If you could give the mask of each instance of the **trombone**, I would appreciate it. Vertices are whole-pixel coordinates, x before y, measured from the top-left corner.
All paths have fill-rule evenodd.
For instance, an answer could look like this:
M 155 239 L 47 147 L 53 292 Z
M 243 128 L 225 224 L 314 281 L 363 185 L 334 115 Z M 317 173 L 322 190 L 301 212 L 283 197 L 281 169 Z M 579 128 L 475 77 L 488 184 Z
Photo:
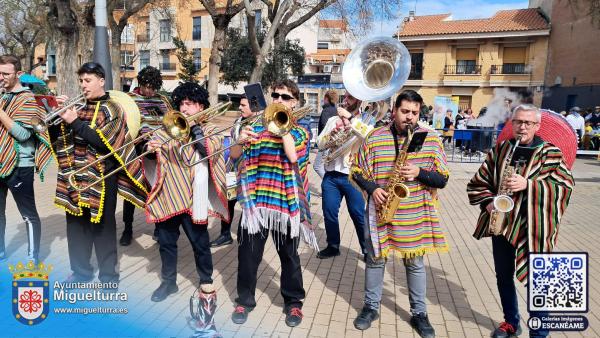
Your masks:
M 114 155 L 126 147 L 139 141 L 151 135 L 155 132 L 163 128 L 170 138 L 161 143 L 161 147 L 168 142 L 173 139 L 181 140 L 189 137 L 192 122 L 201 123 L 205 122 L 209 119 L 216 117 L 225 113 L 231 104 L 230 102 L 225 102 L 192 115 L 188 116 L 173 110 L 166 113 L 162 120 L 162 127 L 147 132 L 142 134 L 136 138 L 124 144 L 120 147 L 100 157 L 69 175 L 68 180 L 71 185 L 78 191 L 82 191 L 90 187 L 98 184 L 104 179 L 106 179 L 118 173 L 121 169 L 155 151 L 156 150 L 147 150 L 110 172 L 103 175 L 103 178 L 97 180 L 84 187 L 78 186 L 75 180 L 76 176 L 81 174 L 92 166 L 96 165 L 100 162 Z
M 260 117 L 262 116 L 263 124 L 267 130 L 276 135 L 281 137 L 289 133 L 294 126 L 296 121 L 314 109 L 310 106 L 306 106 L 292 111 L 281 103 L 274 103 L 267 106 L 264 112 L 254 117 L 252 122 L 245 122 L 252 126 L 258 122 Z M 242 139 L 203 158 L 196 161 L 196 162 L 189 164 L 191 166 L 195 165 L 211 158 L 237 145 L 241 145 L 247 141 L 247 139 Z M 195 141 L 199 141 L 209 136 L 205 136 Z M 269 130 L 267 126 L 271 128 Z
M 63 120 L 59 115 L 75 106 L 77 111 L 83 109 L 86 105 L 86 100 L 84 94 L 80 94 L 80 95 L 74 98 L 69 100 L 63 104 L 63 107 L 54 110 L 45 116 L 43 120 L 37 117 L 33 117 L 31 120 L 31 124 L 33 129 L 36 133 L 42 133 L 46 132 L 49 126 L 56 125 L 60 124 Z

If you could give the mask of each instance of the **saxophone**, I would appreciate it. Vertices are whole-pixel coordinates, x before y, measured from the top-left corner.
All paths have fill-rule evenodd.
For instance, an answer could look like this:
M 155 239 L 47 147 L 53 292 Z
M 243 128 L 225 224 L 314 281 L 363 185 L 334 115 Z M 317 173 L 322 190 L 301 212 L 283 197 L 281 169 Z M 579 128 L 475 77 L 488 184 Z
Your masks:
M 514 145 L 508 154 L 506 158 L 500 181 L 499 190 L 496 197 L 493 200 L 493 209 L 490 216 L 489 226 L 488 227 L 490 235 L 496 236 L 501 234 L 504 229 L 504 219 L 506 214 L 514 209 L 514 201 L 512 198 L 512 192 L 506 188 L 506 180 L 515 173 L 515 167 L 511 165 L 512 158 L 515 150 L 518 146 L 522 136 L 518 136 Z
M 405 178 L 400 173 L 400 168 L 404 166 L 408 157 L 408 148 L 414 134 L 412 127 L 408 127 L 408 134 L 403 143 L 401 151 L 395 161 L 394 169 L 385 188 L 385 190 L 388 195 L 387 199 L 383 205 L 378 208 L 377 213 L 377 218 L 380 223 L 387 223 L 391 222 L 398 207 L 400 201 L 409 197 L 410 195 L 410 189 L 404 184 Z

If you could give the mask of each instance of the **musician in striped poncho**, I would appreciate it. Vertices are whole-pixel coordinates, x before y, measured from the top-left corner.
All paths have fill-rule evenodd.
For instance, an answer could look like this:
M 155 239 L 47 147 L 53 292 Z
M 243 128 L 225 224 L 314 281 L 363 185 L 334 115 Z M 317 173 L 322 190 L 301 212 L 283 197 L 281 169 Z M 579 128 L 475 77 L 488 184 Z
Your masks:
M 203 294 L 210 294 L 215 291 L 212 287 L 213 267 L 207 227 L 209 215 L 224 219 L 228 218 L 225 175 L 225 163 L 222 155 L 213 156 L 209 161 L 203 161 L 192 167 L 185 165 L 179 154 L 180 146 L 188 141 L 173 139 L 163 130 L 158 130 L 148 143 L 148 149 L 156 151 L 156 161 L 145 161 L 144 165 L 146 177 L 152 185 L 146 205 L 146 221 L 155 223 L 158 230 L 158 241 L 162 265 L 161 272 L 162 282 L 152 295 L 151 300 L 158 303 L 179 290 L 176 283 L 177 269 L 177 241 L 182 227 L 193 249 L 196 268 Z M 173 91 L 172 98 L 174 108 L 186 115 L 193 115 L 209 107 L 207 91 L 195 83 L 186 82 L 180 85 Z M 221 148 L 223 138 L 219 135 L 214 135 L 194 144 L 194 148 L 186 147 L 188 153 L 184 155 L 194 161 L 210 155 Z M 192 138 L 197 139 L 212 133 L 215 127 L 193 125 L 191 129 Z
M 423 128 L 416 129 L 416 133 L 427 133 L 422 148 L 418 152 L 408 153 L 407 163 L 399 169 L 395 167 L 395 162 L 401 151 L 409 126 L 415 128 L 419 119 L 420 108 L 423 103 L 421 96 L 414 91 L 408 90 L 401 93 L 396 100 L 393 112 L 393 122 L 389 125 L 373 130 L 360 148 L 351 168 L 353 181 L 366 194 L 368 227 L 365 232 L 367 251 L 365 278 L 365 301 L 363 309 L 354 322 L 355 327 L 361 330 L 369 328 L 373 320 L 377 319 L 382 295 L 384 273 L 386 258 L 394 254 L 404 259 L 412 317 L 411 324 L 422 337 L 433 337 L 435 333 L 426 313 L 426 272 L 424 262 L 424 254 L 435 252 L 447 252 L 448 246 L 441 228 L 436 207 L 436 190 L 445 186 L 449 176 L 446 157 L 438 135 L 434 131 Z M 384 189 L 390 177 L 397 170 L 405 179 L 405 183 L 410 190 L 410 197 L 400 201 L 391 223 L 381 223 L 376 216 L 376 210 L 387 200 L 387 193 Z
M 25 222 L 28 240 L 28 259 L 37 263 L 41 236 L 41 222 L 36 207 L 34 195 L 34 176 L 36 171 L 42 180 L 44 171 L 51 157 L 48 133 L 35 133 L 31 124 L 32 117 L 43 119 L 43 110 L 36 104 L 34 96 L 29 90 L 20 84 L 19 77 L 22 73 L 20 59 L 11 55 L 0 56 L 0 88 L 7 91 L 0 98 L 0 262 L 6 258 L 4 235 L 5 235 L 6 220 L 5 213 L 7 193 L 9 189 Z
M 68 180 L 69 176 L 103 155 L 113 152 L 132 139 L 129 135 L 123 108 L 111 99 L 104 89 L 105 72 L 100 64 L 90 62 L 81 66 L 78 72 L 81 89 L 86 99 L 86 103 L 78 112 L 75 108 L 67 109 L 60 116 L 64 122 L 48 128 L 52 143 L 52 147 L 58 163 L 57 187 L 54 204 L 66 211 L 67 239 L 70 263 L 73 273 L 67 281 L 74 282 L 91 281 L 94 276 L 94 269 L 90 263 L 92 249 L 95 249 L 99 272 L 98 277 L 101 282 L 118 282 L 120 274 L 117 270 L 116 223 L 115 217 L 117 197 L 117 193 L 139 207 L 143 207 L 147 192 L 142 179 L 141 161 L 131 161 L 135 155 L 134 148 L 131 144 L 103 161 L 74 176 L 74 180 L 81 191 L 76 190 Z M 111 172 L 120 167 L 124 168 L 117 174 L 105 179 L 104 174 Z M 57 97 L 58 103 L 63 103 L 67 97 Z M 87 185 L 98 180 L 99 184 Z M 131 163 L 124 167 L 127 162 Z
M 539 109 L 531 105 L 522 105 L 515 108 L 512 119 L 513 131 L 513 139 L 505 141 L 492 149 L 483 164 L 466 187 L 471 205 L 479 205 L 481 210 L 474 236 L 477 240 L 490 235 L 488 226 L 494 198 L 499 190 L 500 180 L 507 156 L 514 144 L 516 136 L 521 135 L 520 145 L 515 151 L 512 164 L 519 162 L 516 154 L 521 148 L 523 153 L 528 150 L 529 154 L 519 172 L 506 180 L 506 187 L 513 193 L 514 209 L 505 216 L 502 235 L 492 236 L 492 247 L 498 288 L 505 319 L 494 332 L 492 336 L 499 338 L 521 334 L 518 300 L 514 280 L 515 273 L 518 280 L 524 283 L 527 279 L 528 269 L 528 253 L 551 252 L 556 244 L 559 224 L 568 204 L 574 185 L 572 174 L 566 166 L 560 149 L 534 135 L 540 129 L 541 115 Z M 548 331 L 530 331 L 530 337 L 544 337 L 548 335 Z M 532 316 L 544 317 L 545 313 L 531 313 Z
M 161 127 L 161 118 L 168 110 L 170 106 L 169 99 L 162 95 L 158 94 L 158 90 L 162 87 L 162 78 L 160 70 L 151 66 L 147 66 L 138 73 L 137 78 L 139 87 L 136 88 L 130 95 L 134 100 L 140 111 L 142 119 L 142 123 L 139 133 L 140 135 Z M 131 245 L 133 230 L 132 226 L 134 218 L 134 214 L 135 206 L 126 200 L 123 201 L 123 216 L 124 228 L 119 243 L 124 246 Z M 147 141 L 143 140 L 136 144 L 135 148 L 137 153 L 142 153 Z M 153 238 L 157 239 L 158 235 L 158 231 L 155 227 Z

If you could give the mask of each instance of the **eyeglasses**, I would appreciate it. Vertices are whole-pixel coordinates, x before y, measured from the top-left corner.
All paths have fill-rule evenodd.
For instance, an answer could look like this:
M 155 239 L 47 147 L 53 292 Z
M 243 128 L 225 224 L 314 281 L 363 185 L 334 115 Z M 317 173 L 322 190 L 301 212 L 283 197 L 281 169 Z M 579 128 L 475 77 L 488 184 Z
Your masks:
M 517 127 L 519 127 L 522 125 L 523 125 L 528 129 L 538 124 L 538 122 L 532 121 L 516 120 L 512 120 L 512 124 Z
M 274 92 L 272 94 L 271 92 L 271 97 L 276 100 L 277 99 L 280 97 L 283 99 L 281 100 L 288 101 L 294 99 L 294 97 L 287 94 L 281 94 Z

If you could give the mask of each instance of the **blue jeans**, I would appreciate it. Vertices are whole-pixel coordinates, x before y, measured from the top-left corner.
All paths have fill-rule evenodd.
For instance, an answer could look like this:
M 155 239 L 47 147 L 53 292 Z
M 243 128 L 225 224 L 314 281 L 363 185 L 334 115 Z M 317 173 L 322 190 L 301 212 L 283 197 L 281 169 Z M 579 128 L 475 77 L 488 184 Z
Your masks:
M 414 315 L 421 313 L 426 313 L 426 273 L 423 256 L 418 256 L 411 258 L 404 258 L 403 260 L 406 271 L 407 286 L 409 294 L 410 311 Z M 382 258 L 374 258 L 372 254 L 368 254 L 367 257 L 365 273 L 365 307 L 379 311 L 382 296 L 384 275 L 386 259 Z
M 321 184 L 322 192 L 322 205 L 328 246 L 339 249 L 340 244 L 339 213 L 342 198 L 346 198 L 346 204 L 351 218 L 354 224 L 356 230 L 357 236 L 362 252 L 366 254 L 365 243 L 365 203 L 362 194 L 348 181 L 348 175 L 334 171 L 326 172 Z
M 515 256 L 516 250 L 508 241 L 504 236 L 493 236 L 492 241 L 493 255 L 498 289 L 504 316 L 504 320 L 515 327 L 519 326 L 520 317 L 518 307 L 518 302 L 515 281 Z M 549 335 L 549 330 L 530 331 L 530 337 L 545 337 Z M 540 317 L 547 316 L 548 312 L 530 312 L 530 317 Z

